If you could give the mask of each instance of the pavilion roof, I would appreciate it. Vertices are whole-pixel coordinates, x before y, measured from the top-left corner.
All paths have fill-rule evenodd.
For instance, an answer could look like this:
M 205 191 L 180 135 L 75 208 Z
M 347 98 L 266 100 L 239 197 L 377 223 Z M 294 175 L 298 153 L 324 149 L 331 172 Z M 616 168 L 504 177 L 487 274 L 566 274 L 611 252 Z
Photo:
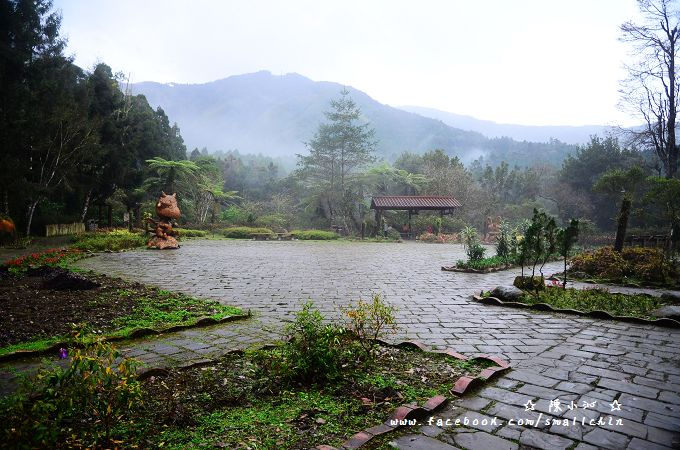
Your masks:
M 451 196 L 378 196 L 372 198 L 371 209 L 388 209 L 411 210 L 441 210 L 458 208 L 462 206 L 458 200 Z

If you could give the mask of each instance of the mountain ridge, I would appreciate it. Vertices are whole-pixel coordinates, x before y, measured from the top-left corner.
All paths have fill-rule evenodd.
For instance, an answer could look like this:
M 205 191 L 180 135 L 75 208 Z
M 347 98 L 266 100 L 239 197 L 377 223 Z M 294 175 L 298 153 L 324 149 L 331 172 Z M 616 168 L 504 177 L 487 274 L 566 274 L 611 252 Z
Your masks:
M 210 82 L 197 84 L 163 83 L 148 81 L 130 84 L 133 94 L 143 94 L 154 107 L 160 106 L 179 126 L 188 148 L 206 147 L 211 151 L 237 149 L 243 153 L 256 153 L 276 157 L 292 157 L 296 154 L 305 152 L 304 142 L 309 141 L 324 118 L 323 113 L 329 109 L 330 100 L 337 98 L 342 89 L 346 88 L 363 113 L 362 120 L 369 122 L 376 132 L 378 154 L 388 159 L 393 159 L 405 150 L 420 153 L 440 147 L 450 155 L 459 157 L 466 163 L 480 156 L 494 157 L 523 148 L 522 143 L 506 139 L 490 139 L 478 132 L 451 127 L 441 120 L 428 117 L 378 102 L 363 91 L 331 81 L 315 81 L 296 73 L 275 76 L 266 70 L 252 73 L 235 75 Z M 534 152 L 536 145 L 548 146 L 553 151 L 546 154 L 539 152 L 537 156 L 561 160 L 565 154 L 575 150 L 570 145 L 559 148 L 550 144 L 537 144 L 533 146 L 523 145 Z M 520 158 L 531 160 L 533 155 L 525 155 Z

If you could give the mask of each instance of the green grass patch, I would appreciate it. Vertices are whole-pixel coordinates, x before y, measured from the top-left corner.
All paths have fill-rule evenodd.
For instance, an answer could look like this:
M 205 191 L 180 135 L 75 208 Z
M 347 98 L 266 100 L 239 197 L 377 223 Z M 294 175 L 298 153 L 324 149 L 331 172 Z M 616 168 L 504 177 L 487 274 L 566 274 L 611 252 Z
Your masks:
M 31 351 L 40 352 L 45 350 L 57 343 L 67 340 L 69 336 L 56 336 L 51 338 L 37 339 L 32 341 L 15 344 L 3 347 L 0 347 L 0 355 L 3 355 L 20 351 Z
M 257 236 L 261 236 L 266 235 L 275 236 L 272 230 L 267 228 L 259 227 L 230 227 L 222 230 L 222 234 L 227 238 L 242 239 L 251 239 Z
M 71 247 L 85 251 L 97 252 L 108 251 L 118 251 L 145 246 L 147 241 L 146 237 L 138 233 L 132 233 L 126 230 L 115 230 L 108 232 L 99 232 L 85 233 L 78 235 L 74 238 L 74 242 Z
M 239 308 L 220 304 L 216 301 L 201 299 L 179 293 L 174 293 L 158 289 L 154 295 L 134 297 L 135 304 L 133 313 L 113 320 L 112 324 L 116 330 L 110 333 L 110 337 L 126 337 L 136 329 L 143 328 L 162 329 L 177 325 L 194 325 L 199 318 L 208 317 L 218 320 L 243 313 Z M 133 292 L 123 291 L 119 294 L 123 297 L 135 296 Z
M 515 264 L 511 260 L 497 256 L 493 256 L 474 261 L 472 260 L 467 261 L 459 260 L 456 263 L 456 268 L 481 270 L 493 268 L 509 267 Z
M 174 231 L 177 231 L 179 233 L 179 237 L 181 238 L 204 237 L 208 236 L 209 232 L 205 230 L 192 229 L 178 228 L 174 228 Z
M 522 302 L 532 305 L 538 303 L 547 303 L 555 308 L 564 309 L 574 309 L 586 312 L 598 310 L 606 311 L 613 315 L 637 317 L 647 319 L 657 318 L 650 313 L 656 309 L 669 303 L 664 299 L 647 295 L 630 295 L 610 292 L 604 289 L 579 289 L 569 288 L 565 290 L 559 287 L 548 287 L 544 290 L 539 292 L 538 296 L 527 294 L 522 298 Z
M 311 229 L 313 230 L 294 230 L 289 233 L 293 238 L 301 240 L 334 240 L 340 237 L 337 233 L 331 231 L 317 230 Z

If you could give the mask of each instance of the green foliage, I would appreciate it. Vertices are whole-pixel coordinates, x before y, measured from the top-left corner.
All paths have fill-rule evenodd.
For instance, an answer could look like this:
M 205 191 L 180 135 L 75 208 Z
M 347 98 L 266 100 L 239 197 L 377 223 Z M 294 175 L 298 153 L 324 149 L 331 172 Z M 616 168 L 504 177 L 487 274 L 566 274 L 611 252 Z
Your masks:
M 76 236 L 72 247 L 78 249 L 85 251 L 99 252 L 106 251 L 118 251 L 145 246 L 147 240 L 142 234 L 130 232 L 126 230 L 114 230 L 107 232 L 102 232 L 84 233 Z
M 288 379 L 309 382 L 326 382 L 340 376 L 344 364 L 351 360 L 352 352 L 351 347 L 346 345 L 343 335 L 343 329 L 337 326 L 323 323 L 323 315 L 314 307 L 313 302 L 309 301 L 304 304 L 302 309 L 296 313 L 295 321 L 286 328 L 290 336 L 290 341 L 280 349 L 279 357 L 268 363 L 276 365 L 269 367 Z
M 246 227 L 232 227 L 221 230 L 225 237 L 229 238 L 242 239 L 250 239 L 259 235 L 269 235 L 273 236 L 274 234 L 271 229 L 266 228 Z
M 301 240 L 334 240 L 340 237 L 337 233 L 331 231 L 317 230 L 294 230 L 289 233 L 293 238 Z
M 473 262 L 481 260 L 484 256 L 486 249 L 482 246 L 476 229 L 468 226 L 463 229 L 460 234 L 469 261 Z
M 496 255 L 496 256 L 478 259 L 479 260 L 467 260 L 469 261 L 458 260 L 456 263 L 456 267 L 459 268 L 481 270 L 492 268 L 506 267 L 513 262 L 507 258 L 503 257 Z
M 650 313 L 664 305 L 664 301 L 658 297 L 647 295 L 631 295 L 611 293 L 605 289 L 563 289 L 555 287 L 548 287 L 536 296 L 523 296 L 522 301 L 529 304 L 542 303 L 547 303 L 556 308 L 563 309 L 574 309 L 586 312 L 599 310 L 608 312 L 613 315 L 630 316 L 644 318 L 654 318 Z
M 499 233 L 497 237 L 496 250 L 496 255 L 500 258 L 506 260 L 511 257 L 511 250 L 512 230 L 508 222 L 502 221 L 499 227 Z
M 193 229 L 179 228 L 174 228 L 174 231 L 178 232 L 180 238 L 187 237 L 205 237 L 208 235 L 208 231 L 204 230 Z
M 289 222 L 288 218 L 283 214 L 277 213 L 269 214 L 258 217 L 254 222 L 259 226 L 272 229 L 281 230 L 285 230 Z
M 355 335 L 368 361 L 372 360 L 378 339 L 384 339 L 387 334 L 396 331 L 395 312 L 395 308 L 384 301 L 380 294 L 374 294 L 371 300 L 367 302 L 360 299 L 356 302 L 343 309 L 346 316 L 346 328 Z
M 72 348 L 70 362 L 66 368 L 57 367 L 41 371 L 33 382 L 29 382 L 18 392 L 0 401 L 0 432 L 5 443 L 12 442 L 29 447 L 54 447 L 58 442 L 81 446 L 108 447 L 112 442 L 112 430 L 134 409 L 138 407 L 141 396 L 139 383 L 136 379 L 136 361 L 124 357 L 110 344 L 81 330 L 75 333 L 74 338 L 83 348 Z M 75 422 L 82 431 L 77 436 L 72 434 L 72 427 Z

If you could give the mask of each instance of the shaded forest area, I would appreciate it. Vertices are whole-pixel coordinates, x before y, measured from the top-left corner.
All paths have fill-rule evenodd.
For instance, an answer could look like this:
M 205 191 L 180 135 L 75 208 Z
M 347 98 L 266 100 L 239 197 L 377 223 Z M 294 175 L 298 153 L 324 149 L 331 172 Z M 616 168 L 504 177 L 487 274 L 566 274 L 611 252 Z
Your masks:
M 547 210 L 566 224 L 570 218 L 580 218 L 583 227 L 594 233 L 614 231 L 623 198 L 631 202 L 630 225 L 642 233 L 668 233 L 679 212 L 677 179 L 664 181 L 657 152 L 641 144 L 622 145 L 615 137 L 593 137 L 590 143 L 552 164 L 532 165 L 529 160 L 487 161 L 479 159 L 468 165 L 437 147 L 424 153 L 403 152 L 391 163 L 377 157 L 375 132 L 370 124 L 362 121 L 361 111 L 346 90 L 330 101 L 324 122 L 306 144 L 308 153 L 299 156 L 296 170 L 286 171 L 277 160 L 268 157 L 218 149 L 186 150 L 180 131 L 160 108 L 153 110 L 143 95 L 131 95 L 124 78 L 102 63 L 88 71 L 76 66 L 64 52 L 66 42 L 59 36 L 60 19 L 49 1 L 0 1 L 4 51 L 0 68 L 0 139 L 4 146 L 0 158 L 0 213 L 13 219 L 22 234 L 42 234 L 46 224 L 81 222 L 96 218 L 102 227 L 107 221 L 99 216 L 100 206 L 112 206 L 113 225 L 121 226 L 127 212 L 130 226 L 141 226 L 144 213 L 150 214 L 159 192 L 178 192 L 183 224 L 201 228 L 222 225 L 246 225 L 288 229 L 341 227 L 352 234 L 364 227 L 377 230 L 369 200 L 375 195 L 454 195 L 464 206 L 455 214 L 438 223 L 435 215 L 421 214 L 413 220 L 417 232 L 436 226 L 439 231 L 456 232 L 468 225 L 483 230 L 488 216 L 516 223 L 531 217 L 534 208 Z M 396 228 L 407 222 L 406 213 L 387 214 L 387 221 Z M 513 147 L 503 151 L 513 156 Z M 503 146 L 503 138 L 493 141 Z

